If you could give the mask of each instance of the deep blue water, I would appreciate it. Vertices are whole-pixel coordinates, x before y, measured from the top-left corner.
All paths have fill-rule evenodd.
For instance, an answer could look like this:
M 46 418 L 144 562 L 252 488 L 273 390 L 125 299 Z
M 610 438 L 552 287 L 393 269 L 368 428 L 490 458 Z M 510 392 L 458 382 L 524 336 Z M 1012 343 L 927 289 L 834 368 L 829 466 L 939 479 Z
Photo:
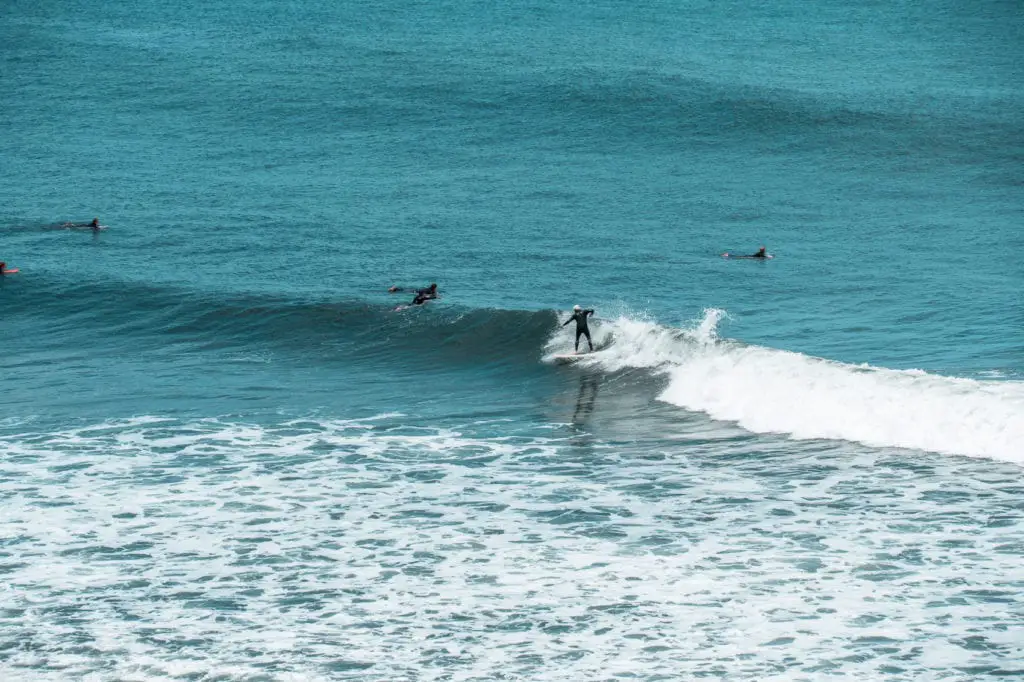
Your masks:
M 15 1 L 0 11 L 0 259 L 21 272 L 0 279 L 0 499 L 5 514 L 0 539 L 0 666 L 4 679 L 621 679 L 964 678 L 1021 673 L 1024 428 L 1024 15 L 1015 1 L 907 3 L 540 2 L 497 8 L 468 3 L 64 3 Z M 562 323 L 574 303 L 595 308 L 599 354 L 569 366 L 552 361 L 574 341 Z M 442 298 L 421 307 L 395 311 L 414 289 L 436 281 Z M 776 257 L 765 262 L 720 258 L 764 246 Z M 103 231 L 64 228 L 99 216 Z

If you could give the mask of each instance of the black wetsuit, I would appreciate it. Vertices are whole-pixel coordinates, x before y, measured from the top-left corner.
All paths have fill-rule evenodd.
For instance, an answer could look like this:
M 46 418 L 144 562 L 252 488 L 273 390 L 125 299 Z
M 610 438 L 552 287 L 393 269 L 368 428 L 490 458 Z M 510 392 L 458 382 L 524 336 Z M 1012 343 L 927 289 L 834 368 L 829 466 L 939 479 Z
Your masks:
M 428 288 L 417 290 L 411 305 L 420 305 L 429 300 L 437 299 L 436 288 Z
M 586 337 L 590 350 L 593 351 L 593 346 L 588 326 L 587 316 L 595 314 L 593 309 L 587 309 L 585 310 L 575 311 L 572 316 L 568 320 L 564 322 L 562 326 L 565 326 L 571 322 L 576 320 L 576 333 L 574 350 L 578 351 L 579 342 L 581 335 Z

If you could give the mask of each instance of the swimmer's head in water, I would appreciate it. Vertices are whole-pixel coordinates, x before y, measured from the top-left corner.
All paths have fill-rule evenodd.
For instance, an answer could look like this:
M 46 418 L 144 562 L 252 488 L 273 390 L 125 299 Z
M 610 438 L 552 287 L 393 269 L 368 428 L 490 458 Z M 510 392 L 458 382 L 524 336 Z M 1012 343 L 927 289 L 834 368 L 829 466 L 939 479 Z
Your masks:
M 574 305 L 573 310 L 576 312 L 578 312 L 582 310 L 581 306 L 579 305 Z
M 433 291 L 437 289 L 437 284 L 432 282 L 429 288 Z

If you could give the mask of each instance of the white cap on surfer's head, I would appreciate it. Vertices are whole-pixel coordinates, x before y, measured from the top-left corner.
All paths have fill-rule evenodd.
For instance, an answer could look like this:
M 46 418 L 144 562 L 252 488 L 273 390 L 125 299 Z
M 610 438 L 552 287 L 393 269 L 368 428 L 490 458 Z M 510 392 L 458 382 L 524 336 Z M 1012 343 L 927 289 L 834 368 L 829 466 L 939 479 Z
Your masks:
M 579 305 L 574 305 L 573 310 L 577 312 L 581 311 L 581 306 Z

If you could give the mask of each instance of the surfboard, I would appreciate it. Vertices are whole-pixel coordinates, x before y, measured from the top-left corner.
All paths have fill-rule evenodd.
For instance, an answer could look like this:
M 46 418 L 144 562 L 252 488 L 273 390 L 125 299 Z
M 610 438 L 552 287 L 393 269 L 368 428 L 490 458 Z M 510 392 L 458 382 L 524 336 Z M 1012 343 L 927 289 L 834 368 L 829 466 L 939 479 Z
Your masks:
M 595 348 L 595 350 L 587 352 L 557 354 L 550 356 L 551 361 L 560 364 L 568 364 L 576 362 L 584 358 L 594 355 L 600 355 L 603 348 Z
M 561 364 L 566 364 L 574 362 L 586 356 L 588 354 L 586 353 L 575 354 L 572 353 L 568 354 L 558 354 L 551 356 L 552 361 Z
M 19 269 L 15 268 L 16 269 L 7 269 L 3 270 L 1 274 L 6 275 L 11 274 L 15 274 L 19 272 Z
M 399 311 L 408 309 L 413 308 L 420 308 L 424 307 L 428 301 L 437 300 L 435 299 L 429 299 L 419 304 L 405 304 L 399 305 L 392 310 Z

